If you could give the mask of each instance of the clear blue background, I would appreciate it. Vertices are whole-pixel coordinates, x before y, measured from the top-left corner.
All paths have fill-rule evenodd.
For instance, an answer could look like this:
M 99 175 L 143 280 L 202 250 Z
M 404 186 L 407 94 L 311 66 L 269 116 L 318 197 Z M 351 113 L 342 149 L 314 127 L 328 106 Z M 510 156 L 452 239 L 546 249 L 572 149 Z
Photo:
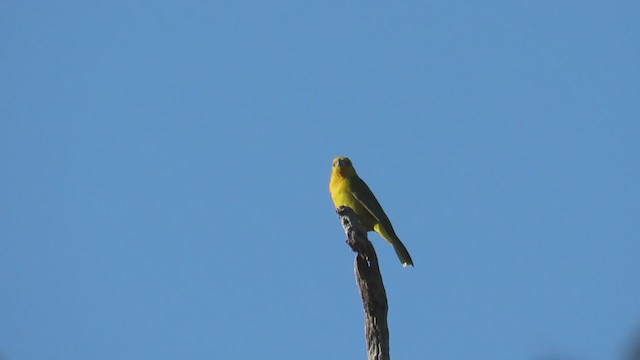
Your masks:
M 0 358 L 5 359 L 364 359 L 363 311 L 353 276 L 353 260 L 327 191 L 332 157 L 348 155 L 380 200 L 415 260 L 415 269 L 402 269 L 390 246 L 374 233 L 390 304 L 391 351 L 393 359 L 620 359 L 627 356 L 640 330 L 640 3 L 636 1 L 276 1 L 184 1 L 106 2 L 4 1 L 0 15 Z

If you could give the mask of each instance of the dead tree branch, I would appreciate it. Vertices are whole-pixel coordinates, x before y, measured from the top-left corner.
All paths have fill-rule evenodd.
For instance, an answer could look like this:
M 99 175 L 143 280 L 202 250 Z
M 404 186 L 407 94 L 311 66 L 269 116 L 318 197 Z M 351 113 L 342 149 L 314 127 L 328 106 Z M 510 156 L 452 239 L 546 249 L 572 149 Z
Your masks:
M 356 277 L 363 303 L 365 315 L 365 329 L 368 351 L 368 360 L 389 360 L 389 333 L 387 323 L 388 304 L 386 294 L 378 264 L 378 260 L 372 243 L 368 240 L 366 232 L 359 222 L 356 215 L 350 207 L 341 206 L 337 210 L 342 225 L 347 236 L 347 243 L 356 254 L 354 267 Z

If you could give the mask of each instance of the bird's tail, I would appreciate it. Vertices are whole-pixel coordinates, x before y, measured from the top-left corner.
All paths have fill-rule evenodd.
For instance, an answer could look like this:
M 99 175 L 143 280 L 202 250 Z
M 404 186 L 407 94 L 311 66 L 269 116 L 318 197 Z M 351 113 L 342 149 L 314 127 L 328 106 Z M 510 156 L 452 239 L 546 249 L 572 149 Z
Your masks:
M 404 267 L 410 266 L 414 266 L 411 256 L 406 248 L 400 240 L 391 226 L 385 227 L 378 223 L 374 225 L 374 230 L 390 243 L 393 245 L 395 251 L 403 266 Z
M 398 257 L 402 263 L 403 267 L 412 266 L 414 266 L 413 263 L 412 259 L 408 251 L 401 241 L 399 239 L 395 239 L 393 243 L 393 246 L 396 253 Z

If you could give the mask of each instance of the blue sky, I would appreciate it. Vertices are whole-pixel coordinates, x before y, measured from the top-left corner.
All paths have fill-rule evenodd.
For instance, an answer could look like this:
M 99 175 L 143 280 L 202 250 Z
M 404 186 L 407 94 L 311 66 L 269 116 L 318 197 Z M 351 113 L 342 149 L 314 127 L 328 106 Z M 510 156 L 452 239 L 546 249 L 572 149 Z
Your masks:
M 332 157 L 348 155 L 379 199 L 415 261 L 414 269 L 402 269 L 391 247 L 373 233 L 390 302 L 391 356 L 395 359 L 623 359 L 640 333 L 640 188 L 640 4 L 636 1 L 418 1 L 278 2 L 234 1 L 48 2 L 6 1 L 0 16 L 0 355 L 3 360 L 58 359 L 349 359 L 365 357 L 362 307 L 353 276 L 353 261 L 327 191 Z

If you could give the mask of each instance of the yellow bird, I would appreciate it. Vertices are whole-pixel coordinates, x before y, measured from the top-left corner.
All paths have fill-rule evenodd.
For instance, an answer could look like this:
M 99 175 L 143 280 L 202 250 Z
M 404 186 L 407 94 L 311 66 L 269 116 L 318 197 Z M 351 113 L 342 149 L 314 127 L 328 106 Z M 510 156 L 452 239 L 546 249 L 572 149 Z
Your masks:
M 360 222 L 367 231 L 375 231 L 386 240 L 393 245 L 396 253 L 402 263 L 403 267 L 410 265 L 413 266 L 413 262 L 408 251 L 396 234 L 389 219 L 374 195 L 366 184 L 357 174 L 350 159 L 345 157 L 338 157 L 333 160 L 332 169 L 332 173 L 330 181 L 330 191 L 332 199 L 336 208 L 340 206 L 346 206 L 352 208 L 357 215 Z

